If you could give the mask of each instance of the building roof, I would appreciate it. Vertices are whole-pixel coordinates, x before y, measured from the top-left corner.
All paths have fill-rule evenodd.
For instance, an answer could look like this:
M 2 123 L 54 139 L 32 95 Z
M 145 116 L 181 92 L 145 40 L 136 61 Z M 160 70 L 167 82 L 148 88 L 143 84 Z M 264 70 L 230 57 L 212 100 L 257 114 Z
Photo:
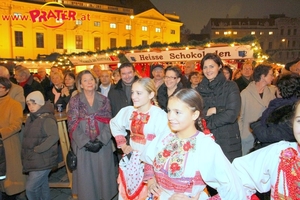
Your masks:
M 113 6 L 121 7 L 130 8 L 134 10 L 134 15 L 141 13 L 148 10 L 152 8 L 156 9 L 158 12 L 158 9 L 152 4 L 150 0 L 81 0 L 81 2 L 85 2 L 108 5 Z
M 210 24 L 216 26 L 227 26 L 244 25 L 251 25 L 268 26 L 274 26 L 275 24 L 275 19 L 265 18 L 211 18 L 210 20 Z
M 136 15 L 143 12 L 153 8 L 159 12 L 159 10 L 152 4 L 150 0 L 83 0 L 79 1 L 75 0 L 68 0 L 68 2 L 73 2 L 86 3 L 98 4 L 112 6 L 130 9 L 133 9 L 133 15 Z M 33 3 L 44 4 L 48 1 L 44 0 L 14 0 L 28 3 Z M 81 9 L 94 10 L 98 10 L 92 8 L 70 5 L 69 4 L 71 3 L 67 3 L 68 7 L 72 7 L 76 8 L 80 7 Z M 104 12 L 108 12 L 106 11 L 104 10 Z M 118 11 L 115 12 L 118 13 Z

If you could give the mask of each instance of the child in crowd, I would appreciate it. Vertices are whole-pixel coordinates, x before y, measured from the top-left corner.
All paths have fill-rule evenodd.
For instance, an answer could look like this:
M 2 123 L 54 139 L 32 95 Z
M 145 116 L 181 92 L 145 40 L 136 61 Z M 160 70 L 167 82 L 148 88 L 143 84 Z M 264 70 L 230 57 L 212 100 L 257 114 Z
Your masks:
M 54 113 L 54 106 L 49 102 L 45 102 L 43 94 L 39 91 L 35 91 L 26 96 L 26 103 L 29 109 L 30 114 L 26 121 L 24 129 L 24 136 L 22 144 L 22 156 L 23 172 L 28 174 L 26 185 L 26 195 L 29 200 L 35 200 L 37 199 L 50 200 L 50 191 L 48 183 L 48 176 L 52 168 L 57 167 L 57 143 L 59 138 L 58 133 L 58 129 Z
M 299 145 L 300 143 L 300 100 L 295 104 L 295 108 L 293 120 L 293 132 L 297 142 L 293 142 L 283 141 L 273 144 L 242 157 L 237 158 L 233 161 L 233 165 L 242 181 L 244 188 L 249 199 L 257 191 L 261 193 L 267 192 L 271 190 L 271 199 L 277 200 L 278 199 L 288 199 L 293 200 L 300 199 L 300 190 L 299 186 L 300 182 L 300 159 L 299 155 L 300 149 Z
M 194 89 L 182 89 L 169 98 L 168 107 L 168 117 L 170 128 L 174 133 L 166 133 L 157 137 L 149 144 L 141 155 L 141 159 L 146 163 L 144 180 L 148 182 L 148 195 L 160 197 L 158 199 L 181 200 L 187 199 L 189 200 L 208 199 L 209 197 L 206 191 L 206 184 L 218 191 L 218 194 L 211 199 L 220 199 L 241 200 L 246 198 L 239 178 L 236 174 L 231 164 L 222 151 L 220 147 L 214 140 L 209 133 L 202 118 L 203 105 L 203 101 L 200 95 Z M 167 123 L 161 126 L 168 126 Z
M 156 137 L 167 132 L 170 133 L 170 130 L 167 125 L 167 117 L 165 112 L 157 106 L 156 95 L 156 89 L 154 81 L 149 78 L 141 78 L 132 84 L 132 92 L 131 97 L 133 102 L 133 106 L 128 106 L 120 110 L 118 114 L 110 121 L 110 125 L 111 131 L 117 142 L 117 147 L 122 149 L 123 153 L 131 157 L 130 158 L 129 162 L 126 155 L 120 162 L 119 191 L 119 200 L 124 199 L 133 200 L 142 199 L 144 200 L 147 196 L 147 186 L 143 181 L 143 177 L 144 163 L 141 163 L 139 159 L 141 153 L 144 149 L 146 145 L 152 141 Z M 126 144 L 126 140 L 125 137 L 127 134 L 126 130 L 130 130 L 130 145 Z

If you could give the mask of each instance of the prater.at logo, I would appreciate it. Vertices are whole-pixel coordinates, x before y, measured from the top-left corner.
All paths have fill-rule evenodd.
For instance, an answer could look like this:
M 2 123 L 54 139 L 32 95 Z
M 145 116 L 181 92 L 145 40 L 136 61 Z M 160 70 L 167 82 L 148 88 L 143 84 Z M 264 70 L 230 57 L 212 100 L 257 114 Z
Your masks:
M 46 10 L 45 7 L 49 5 L 57 5 L 63 8 L 65 8 L 66 7 L 62 4 L 57 2 L 49 2 L 43 5 L 42 5 L 40 9 L 33 10 L 29 11 L 30 18 L 33 23 L 38 22 L 42 22 L 43 25 L 49 28 L 57 28 L 63 25 L 64 25 L 65 21 L 69 21 L 82 20 L 80 21 L 90 20 L 90 14 L 83 15 L 79 18 L 76 18 L 76 11 L 74 10 L 58 9 Z M 62 22 L 58 25 L 50 25 L 51 21 L 52 23 L 54 21 L 58 21 Z

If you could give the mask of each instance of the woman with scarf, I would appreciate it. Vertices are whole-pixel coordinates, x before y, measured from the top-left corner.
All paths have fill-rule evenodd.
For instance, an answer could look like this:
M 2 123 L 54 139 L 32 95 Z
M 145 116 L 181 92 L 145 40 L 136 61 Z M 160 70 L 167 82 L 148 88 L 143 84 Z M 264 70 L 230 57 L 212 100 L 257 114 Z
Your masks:
M 97 92 L 98 79 L 96 77 L 90 70 L 84 70 L 79 73 L 77 77 L 76 82 L 78 93 L 70 99 L 68 113 L 68 126 L 72 147 L 74 152 L 77 156 L 77 169 L 73 171 L 73 180 L 72 191 L 73 195 L 78 195 L 78 199 L 82 200 L 89 199 L 99 199 L 108 200 L 113 198 L 117 193 L 117 186 L 115 172 L 111 134 L 109 126 L 109 122 L 111 118 L 111 110 L 108 98 Z

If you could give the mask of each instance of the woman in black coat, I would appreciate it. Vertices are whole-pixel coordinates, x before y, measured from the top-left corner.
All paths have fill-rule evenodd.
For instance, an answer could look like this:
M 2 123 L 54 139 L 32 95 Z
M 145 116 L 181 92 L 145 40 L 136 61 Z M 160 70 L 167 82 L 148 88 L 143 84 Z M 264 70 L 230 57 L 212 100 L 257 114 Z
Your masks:
M 200 94 L 204 101 L 204 117 L 207 122 L 207 126 L 213 134 L 217 143 L 219 144 L 227 158 L 232 162 L 234 158 L 238 157 L 242 155 L 241 141 L 239 129 L 237 121 L 241 106 L 241 102 L 240 93 L 238 87 L 235 82 L 226 79 L 222 72 L 223 63 L 220 57 L 211 53 L 204 56 L 201 62 L 201 67 L 203 71 L 204 77 L 202 81 L 196 89 Z
M 293 142 L 296 142 L 293 132 L 292 125 L 291 121 L 293 113 L 293 107 L 295 103 L 299 100 L 300 96 L 300 77 L 298 76 L 287 75 L 280 78 L 277 83 L 277 87 L 279 93 L 277 98 L 270 101 L 268 108 L 264 111 L 261 118 L 257 121 L 250 124 L 252 132 L 256 138 L 257 142 L 253 150 L 257 149 L 282 140 Z
M 176 93 L 178 91 L 183 88 L 181 81 L 180 83 L 181 79 L 182 73 L 179 67 L 175 66 L 170 66 L 166 68 L 165 71 L 164 83 L 159 87 L 157 97 L 158 104 L 166 113 L 167 111 L 167 105 L 169 97 Z

